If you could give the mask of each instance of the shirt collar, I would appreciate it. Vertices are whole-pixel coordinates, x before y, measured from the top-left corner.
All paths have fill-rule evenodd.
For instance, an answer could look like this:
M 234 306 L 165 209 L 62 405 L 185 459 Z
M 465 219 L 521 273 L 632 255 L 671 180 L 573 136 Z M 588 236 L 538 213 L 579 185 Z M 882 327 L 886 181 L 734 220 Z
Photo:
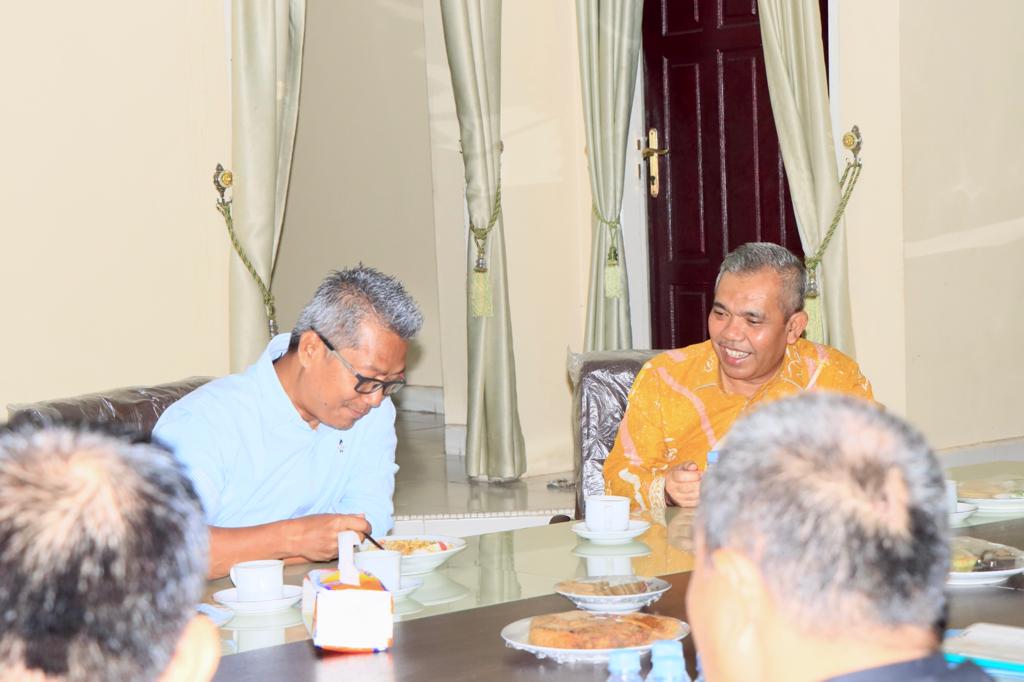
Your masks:
M 822 682 L 904 682 L 908 680 L 941 680 L 950 667 L 941 652 L 937 652 L 928 656 L 899 663 L 864 670 L 842 675 L 828 679 Z
M 265 425 L 273 427 L 282 426 L 300 426 L 309 431 L 309 425 L 302 418 L 281 384 L 274 367 L 274 360 L 284 355 L 288 349 L 291 333 L 284 333 L 276 336 L 270 341 L 258 360 L 247 371 L 255 380 L 263 400 L 261 402 L 261 417 Z

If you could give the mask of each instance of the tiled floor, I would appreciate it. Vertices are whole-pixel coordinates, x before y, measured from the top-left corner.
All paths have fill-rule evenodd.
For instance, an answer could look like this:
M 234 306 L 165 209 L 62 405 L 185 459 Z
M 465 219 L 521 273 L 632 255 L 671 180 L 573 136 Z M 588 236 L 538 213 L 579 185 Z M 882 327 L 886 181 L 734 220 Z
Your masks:
M 553 514 L 566 513 L 572 516 L 576 495 L 572 489 L 548 489 L 547 482 L 560 477 L 572 478 L 571 472 L 526 479 L 504 484 L 473 483 L 466 479 L 463 458 L 444 455 L 444 424 L 442 415 L 400 411 L 397 420 L 398 445 L 395 457 L 400 468 L 396 478 L 395 506 L 396 532 L 433 532 L 466 535 L 545 523 Z

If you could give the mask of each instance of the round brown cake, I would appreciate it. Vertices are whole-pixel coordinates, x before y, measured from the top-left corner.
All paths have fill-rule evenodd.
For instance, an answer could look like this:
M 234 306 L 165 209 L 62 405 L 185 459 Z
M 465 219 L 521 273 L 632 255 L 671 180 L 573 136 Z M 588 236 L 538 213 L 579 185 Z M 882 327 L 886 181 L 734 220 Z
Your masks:
M 530 626 L 529 643 L 538 646 L 566 649 L 605 649 L 625 647 L 644 646 L 662 639 L 673 639 L 679 635 L 680 626 L 679 621 L 673 618 L 643 613 L 621 614 L 597 614 L 578 610 L 532 617 Z

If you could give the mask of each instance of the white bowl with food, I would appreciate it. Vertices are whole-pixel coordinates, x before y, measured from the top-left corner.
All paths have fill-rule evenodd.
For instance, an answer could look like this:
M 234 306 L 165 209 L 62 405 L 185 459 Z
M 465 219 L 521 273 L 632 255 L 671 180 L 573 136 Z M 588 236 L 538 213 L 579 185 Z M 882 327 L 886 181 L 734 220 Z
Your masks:
M 377 540 L 387 549 L 401 552 L 401 576 L 418 575 L 433 571 L 466 547 L 466 542 L 460 538 L 448 536 L 422 534 L 424 535 L 393 535 Z M 361 546 L 361 551 L 377 551 L 377 548 L 367 540 Z
M 667 582 L 659 578 L 625 575 L 581 578 L 563 581 L 555 585 L 555 591 L 570 600 L 579 608 L 587 611 L 613 613 L 628 613 L 635 612 L 659 599 L 672 586 Z

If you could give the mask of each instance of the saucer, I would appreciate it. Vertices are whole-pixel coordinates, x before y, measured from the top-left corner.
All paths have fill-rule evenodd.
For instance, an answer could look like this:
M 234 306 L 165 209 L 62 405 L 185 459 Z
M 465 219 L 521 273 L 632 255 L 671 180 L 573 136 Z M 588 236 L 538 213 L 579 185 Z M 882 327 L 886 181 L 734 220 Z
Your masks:
M 646 521 L 630 519 L 628 529 L 619 531 L 593 531 L 588 529 L 585 520 L 572 525 L 571 530 L 581 537 L 597 545 L 616 545 L 629 543 L 631 539 L 643 534 L 650 527 L 650 523 Z
M 394 598 L 397 601 L 404 599 L 411 593 L 423 585 L 424 579 L 410 576 L 403 576 L 401 580 L 401 585 L 400 589 L 391 591 Z
M 282 586 L 282 598 L 257 601 L 237 601 L 237 589 L 233 588 L 218 591 L 212 595 L 213 599 L 219 603 L 233 610 L 236 614 L 243 615 L 267 614 L 282 611 L 291 607 L 302 598 L 302 590 L 301 586 L 286 585 Z

